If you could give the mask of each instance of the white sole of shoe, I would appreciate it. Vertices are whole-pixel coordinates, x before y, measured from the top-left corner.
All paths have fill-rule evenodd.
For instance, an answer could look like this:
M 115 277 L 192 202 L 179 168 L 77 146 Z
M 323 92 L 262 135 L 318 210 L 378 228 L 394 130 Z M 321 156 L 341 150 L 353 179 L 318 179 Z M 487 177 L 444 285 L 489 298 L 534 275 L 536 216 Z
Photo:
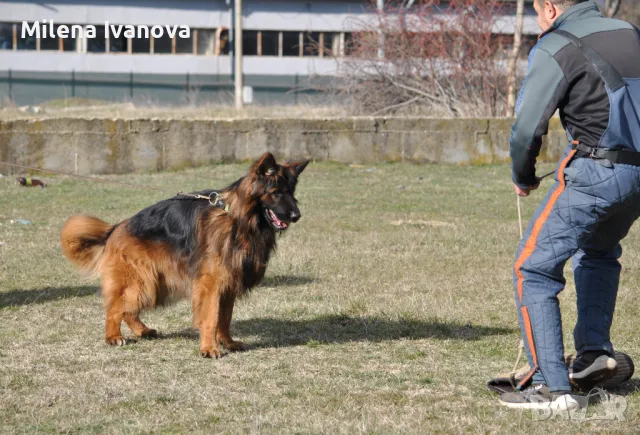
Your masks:
M 569 373 L 570 380 L 576 384 L 584 383 L 587 382 L 595 384 L 606 380 L 616 375 L 618 366 L 617 362 L 614 358 L 608 357 L 604 363 L 600 362 L 589 367 L 583 371 L 578 373 Z
M 512 409 L 520 409 L 543 410 L 550 409 L 562 411 L 565 410 L 575 410 L 580 408 L 580 404 L 569 394 L 564 394 L 552 400 L 535 400 L 531 402 L 526 402 L 518 403 L 499 401 L 500 404 Z

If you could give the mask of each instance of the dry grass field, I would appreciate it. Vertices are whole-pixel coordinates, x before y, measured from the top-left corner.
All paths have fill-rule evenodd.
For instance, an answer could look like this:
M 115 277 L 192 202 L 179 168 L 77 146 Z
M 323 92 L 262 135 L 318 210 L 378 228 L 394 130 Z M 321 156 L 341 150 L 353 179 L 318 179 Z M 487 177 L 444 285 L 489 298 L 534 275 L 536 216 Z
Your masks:
M 111 349 L 103 343 L 103 312 L 96 281 L 85 281 L 61 255 L 58 238 L 63 221 L 72 214 L 89 213 L 114 223 L 161 199 L 163 194 L 61 177 L 41 177 L 51 184 L 47 189 L 21 188 L 9 177 L 0 179 L 0 433 L 60 432 L 65 433 L 501 433 L 635 433 L 640 425 L 640 395 L 637 377 L 617 392 L 627 399 L 626 421 L 534 421 L 530 413 L 503 409 L 484 385 L 492 375 L 512 367 L 519 339 L 510 273 L 518 237 L 517 215 L 508 166 L 463 167 L 389 164 L 354 168 L 330 163 L 312 163 L 301 177 L 298 189 L 302 219 L 281 237 L 263 284 L 237 305 L 232 326 L 236 338 L 250 344 L 250 350 L 214 360 L 199 358 L 197 333 L 190 329 L 190 305 L 185 302 L 141 316 L 144 322 L 162 332 L 162 338 Z M 640 359 L 638 300 L 640 293 L 640 233 L 636 227 L 624 243 L 623 274 L 613 332 L 614 345 Z M 109 179 L 166 188 L 170 192 L 224 186 L 243 174 L 247 165 L 223 165 L 176 172 L 104 177 Z M 572 350 L 572 327 L 575 320 L 575 292 L 571 278 L 561 297 L 566 346 Z M 543 191 L 523 201 L 525 218 L 530 216 Z M 16 219 L 30 219 L 31 225 L 17 224 Z

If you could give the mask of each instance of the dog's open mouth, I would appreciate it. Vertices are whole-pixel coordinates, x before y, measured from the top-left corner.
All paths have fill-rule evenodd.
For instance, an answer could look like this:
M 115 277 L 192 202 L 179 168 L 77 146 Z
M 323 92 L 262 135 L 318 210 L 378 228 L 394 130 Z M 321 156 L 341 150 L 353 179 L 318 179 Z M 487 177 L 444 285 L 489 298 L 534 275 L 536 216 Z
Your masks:
M 265 209 L 267 217 L 273 227 L 278 230 L 285 230 L 288 226 L 288 224 L 282 221 L 276 216 L 274 212 L 269 209 Z

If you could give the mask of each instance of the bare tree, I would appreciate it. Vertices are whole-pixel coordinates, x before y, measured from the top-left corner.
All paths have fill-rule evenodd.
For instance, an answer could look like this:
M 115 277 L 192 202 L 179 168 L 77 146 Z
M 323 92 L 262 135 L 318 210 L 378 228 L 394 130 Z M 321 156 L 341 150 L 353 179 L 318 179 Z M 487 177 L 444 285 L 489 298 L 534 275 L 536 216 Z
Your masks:
M 633 0 L 631 1 L 621 2 L 621 7 L 619 12 L 618 17 L 622 19 L 630 22 L 636 26 L 640 28 L 640 5 L 638 0 Z
M 513 37 L 513 48 L 509 60 L 507 86 L 507 106 L 505 116 L 515 116 L 516 92 L 517 66 L 520 55 L 522 43 L 522 36 L 524 20 L 524 0 L 517 0 L 517 4 L 515 25 Z
M 337 59 L 341 93 L 351 101 L 356 112 L 367 114 L 386 114 L 400 111 L 454 117 L 475 116 L 499 116 L 505 113 L 507 65 L 507 55 L 502 45 L 509 37 L 498 34 L 497 28 L 503 2 L 499 0 L 452 0 L 441 4 L 439 0 L 415 0 L 410 11 L 406 9 L 407 1 L 385 1 L 384 9 L 376 14 L 374 19 L 361 19 L 356 23 L 360 29 L 345 46 L 346 57 Z M 380 41 L 384 41 L 384 48 L 380 50 Z
M 605 0 L 604 4 L 603 9 L 604 14 L 608 17 L 614 17 L 620 10 L 621 5 L 622 1 L 620 0 Z

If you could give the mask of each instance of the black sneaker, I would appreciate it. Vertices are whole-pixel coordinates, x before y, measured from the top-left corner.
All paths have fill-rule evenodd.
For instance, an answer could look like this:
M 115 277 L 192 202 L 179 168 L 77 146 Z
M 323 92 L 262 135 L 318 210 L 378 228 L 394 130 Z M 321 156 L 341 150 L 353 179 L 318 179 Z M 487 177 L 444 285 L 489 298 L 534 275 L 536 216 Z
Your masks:
M 542 410 L 546 409 L 563 410 L 574 410 L 580 408 L 579 402 L 569 393 L 551 393 L 546 385 L 540 384 L 531 387 L 521 392 L 502 393 L 499 403 L 513 409 L 523 409 Z
M 597 385 L 611 378 L 617 374 L 618 366 L 616 360 L 607 353 L 603 351 L 588 351 L 579 356 L 573 363 L 570 369 L 569 377 L 572 383 L 583 391 L 589 391 Z

